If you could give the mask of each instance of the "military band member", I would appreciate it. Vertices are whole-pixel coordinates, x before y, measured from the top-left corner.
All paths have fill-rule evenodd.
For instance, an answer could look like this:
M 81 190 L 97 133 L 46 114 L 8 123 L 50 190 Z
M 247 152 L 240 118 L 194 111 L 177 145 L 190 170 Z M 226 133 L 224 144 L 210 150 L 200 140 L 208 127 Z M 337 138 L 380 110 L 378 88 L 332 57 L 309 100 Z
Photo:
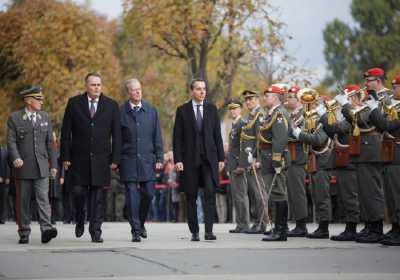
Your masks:
M 367 70 L 364 74 L 365 82 L 366 89 L 375 91 L 378 98 L 380 102 L 379 105 L 379 109 L 382 111 L 385 105 L 390 105 L 391 101 L 391 94 L 390 90 L 384 87 L 385 73 L 383 69 L 379 68 L 372 68 Z
M 244 124 L 241 115 L 242 103 L 238 100 L 231 100 L 228 104 L 229 116 L 232 120 L 232 128 L 229 135 L 229 145 L 227 157 L 227 170 L 229 173 L 231 184 L 232 199 L 234 205 L 236 221 L 236 228 L 229 231 L 231 233 L 243 233 L 249 230 L 250 216 L 249 208 L 248 187 L 245 178 L 245 168 L 239 165 L 240 145 L 240 136 L 241 128 Z
M 298 92 L 298 98 L 303 101 L 308 108 L 305 111 L 305 124 L 302 128 L 298 127 L 294 127 L 292 132 L 296 139 L 300 140 L 303 144 L 307 158 L 306 170 L 310 177 L 310 186 L 312 198 L 315 208 L 316 216 L 319 226 L 313 233 L 307 234 L 308 238 L 322 239 L 329 238 L 329 223 L 332 217 L 332 211 L 330 193 L 330 184 L 328 171 L 331 152 L 331 140 L 324 130 L 322 123 L 319 122 L 319 116 L 323 114 L 320 107 L 325 108 L 322 104 L 317 105 L 319 95 L 314 89 L 304 88 Z
M 288 139 L 288 131 L 290 118 L 288 113 L 282 104 L 283 92 L 278 86 L 270 86 L 264 93 L 263 100 L 267 110 L 266 116 L 260 124 L 258 136 L 259 146 L 259 154 L 257 160 L 261 165 L 261 171 L 266 193 L 269 194 L 266 199 L 275 204 L 276 213 L 275 220 L 275 226 L 271 233 L 262 239 L 262 241 L 287 241 L 287 223 L 288 213 L 286 175 L 288 163 L 290 165 L 290 156 L 287 149 Z
M 385 200 L 392 226 L 391 230 L 386 234 L 380 243 L 385 245 L 394 246 L 400 246 L 400 182 L 398 179 L 398 175 L 400 172 L 400 121 L 398 116 L 400 112 L 400 75 L 396 75 L 392 81 L 393 91 L 393 100 L 391 101 L 391 105 L 386 108 L 387 113 L 386 115 L 382 114 L 378 108 L 378 102 L 373 99 L 367 101 L 368 105 L 371 110 L 371 115 L 370 117 L 373 124 L 383 131 L 385 131 L 382 149 L 384 164 L 384 186 Z
M 252 155 L 256 158 L 257 148 L 257 133 L 260 120 L 263 118 L 263 113 L 259 104 L 259 97 L 257 93 L 246 89 L 242 94 L 246 107 L 250 113 L 242 120 L 246 123 L 241 127 L 240 138 L 239 166 L 245 170 L 244 174 L 248 189 L 250 204 L 254 211 L 256 220 L 249 230 L 245 233 L 254 234 L 259 234 L 265 232 L 268 221 L 268 209 L 266 209 L 266 196 L 262 191 L 262 186 L 259 179 L 257 183 L 257 180 L 260 176 L 260 170 L 252 168 L 248 160 L 249 156 L 248 151 L 250 150 Z
M 345 230 L 337 235 L 331 236 L 331 240 L 336 241 L 354 241 L 356 237 L 356 227 L 360 220 L 360 210 L 358 194 L 358 185 L 356 168 L 355 163 L 358 157 L 350 154 L 350 136 L 352 132 L 352 125 L 344 118 L 339 105 L 336 101 L 326 101 L 327 112 L 322 116 L 320 120 L 324 127 L 324 129 L 334 142 L 334 148 L 331 155 L 332 161 L 332 165 L 335 169 L 338 189 L 338 196 L 343 206 L 344 214 Z M 344 89 L 345 93 L 351 95 L 360 90 L 360 87 L 355 85 L 347 85 Z
M 288 147 L 291 157 L 291 164 L 288 168 L 287 175 L 288 199 L 289 209 L 296 222 L 296 227 L 288 232 L 288 237 L 305 237 L 307 233 L 306 220 L 308 216 L 308 211 L 306 189 L 305 181 L 306 173 L 305 169 L 306 161 L 306 156 L 303 148 L 303 144 L 290 133 Z M 300 89 L 299 87 L 293 86 L 288 91 L 286 98 L 286 107 L 290 112 L 290 116 L 292 124 L 297 127 L 304 127 L 303 105 L 297 97 L 297 93 Z
M 370 119 L 370 109 L 366 106 L 365 101 L 367 96 L 365 91 L 361 90 L 350 96 L 346 94 L 338 94 L 335 98 L 342 106 L 342 112 L 348 122 L 352 124 L 351 150 L 351 154 L 357 155 L 356 166 L 357 178 L 359 189 L 359 195 L 361 218 L 365 222 L 366 226 L 356 237 L 356 242 L 363 243 L 377 243 L 382 239 L 383 235 L 384 202 L 382 173 L 383 169 L 381 157 L 381 135 L 376 129 Z M 371 79 L 368 75 L 365 82 L 369 83 Z
M 19 241 L 20 245 L 29 243 L 31 212 L 31 198 L 34 192 L 39 212 L 39 221 L 41 233 L 41 243 L 47 243 L 57 236 L 57 230 L 51 224 L 51 209 L 49 201 L 49 175 L 55 177 L 57 172 L 56 165 L 57 167 L 56 158 L 52 146 L 52 125 L 47 113 L 41 110 L 43 103 L 44 96 L 40 87 L 33 86 L 21 92 L 20 95 L 23 99 L 25 104 L 25 108 L 19 111 L 13 112 L 9 118 L 7 123 L 8 131 L 8 149 L 11 161 L 14 169 L 13 173 L 15 177 L 16 195 L 16 215 L 18 227 Z

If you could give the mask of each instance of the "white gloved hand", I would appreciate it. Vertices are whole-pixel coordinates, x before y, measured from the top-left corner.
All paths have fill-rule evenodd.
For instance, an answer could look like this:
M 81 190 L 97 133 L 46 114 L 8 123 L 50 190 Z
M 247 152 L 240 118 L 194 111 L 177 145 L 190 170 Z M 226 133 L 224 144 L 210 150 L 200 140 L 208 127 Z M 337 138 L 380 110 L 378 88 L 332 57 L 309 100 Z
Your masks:
M 316 113 L 321 117 L 325 114 L 327 110 L 326 109 L 325 105 L 323 104 L 319 104 L 315 109 Z
M 374 100 L 376 99 L 370 98 L 372 99 L 368 99 L 366 102 L 367 105 L 370 109 L 372 111 L 377 108 L 378 108 L 378 103 L 379 105 L 378 101 Z
M 349 103 L 349 101 L 347 95 L 343 94 L 339 94 L 337 95 L 336 95 L 334 99 L 342 106 L 348 103 Z
M 339 122 L 341 122 L 345 120 L 345 118 L 343 114 L 340 110 L 337 110 L 336 113 L 336 120 Z
M 301 129 L 298 127 L 294 127 L 293 129 L 292 127 L 292 132 L 293 136 L 297 139 L 299 138 L 299 134 L 301 133 Z
M 282 170 L 282 167 L 275 167 L 274 169 L 276 174 L 280 174 Z

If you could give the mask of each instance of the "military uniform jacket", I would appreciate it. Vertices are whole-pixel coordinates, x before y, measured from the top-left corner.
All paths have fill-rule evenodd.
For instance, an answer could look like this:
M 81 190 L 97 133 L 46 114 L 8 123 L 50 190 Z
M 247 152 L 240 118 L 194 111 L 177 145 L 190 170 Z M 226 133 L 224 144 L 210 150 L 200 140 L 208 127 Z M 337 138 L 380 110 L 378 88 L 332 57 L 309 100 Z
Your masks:
M 360 163 L 366 163 L 381 162 L 381 151 L 382 135 L 378 132 L 376 130 L 375 126 L 371 123 L 370 116 L 370 109 L 367 107 L 354 108 L 349 104 L 345 104 L 342 109 L 342 112 L 347 121 L 352 124 L 352 130 L 355 126 L 357 124 L 360 130 L 361 144 L 360 155 L 355 158 L 355 162 Z
M 260 152 L 262 173 L 273 173 L 275 167 L 287 167 L 290 163 L 290 157 L 287 148 L 289 132 L 287 131 L 290 124 L 290 118 L 288 113 L 282 105 L 279 105 L 271 110 L 265 117 L 260 125 L 259 130 L 258 137 Z
M 388 137 L 392 138 L 395 143 L 394 152 L 394 157 L 393 162 L 390 163 L 398 165 L 400 164 L 400 121 L 399 119 L 391 120 L 387 119 L 384 114 L 381 113 L 380 110 L 376 109 L 371 112 L 370 117 L 372 123 L 378 128 L 382 131 L 389 133 Z
M 349 137 L 352 132 L 352 126 L 346 119 L 330 124 L 328 122 L 328 115 L 326 112 L 320 119 L 320 123 L 322 123 L 324 130 L 327 134 L 333 141 L 334 149 L 338 149 L 341 147 L 345 148 L 349 146 Z M 336 163 L 336 153 L 332 151 L 329 164 L 330 168 L 337 168 Z M 356 162 L 358 157 L 349 154 L 349 164 L 345 168 L 355 169 L 355 167 L 352 163 Z
M 315 154 L 316 158 L 316 164 L 317 170 L 325 170 L 330 168 L 329 162 L 330 164 L 331 146 L 331 141 L 326 132 L 324 131 L 322 123 L 318 123 L 316 128 L 309 132 L 302 131 L 299 135 L 299 140 L 304 143 L 311 146 L 310 152 Z
M 249 147 L 252 149 L 252 153 L 254 157 L 256 157 L 257 149 L 257 139 L 258 129 L 260 124 L 260 120 L 262 120 L 264 116 L 263 112 L 262 112 L 260 106 L 254 110 L 253 114 L 250 113 L 247 117 L 243 119 L 244 124 L 242 125 L 240 133 L 240 146 L 239 163 L 239 167 L 246 168 L 250 166 L 250 164 L 248 161 L 248 154 L 245 150 Z
M 290 131 L 288 141 L 289 141 L 288 145 L 294 145 L 296 156 L 296 158 L 291 158 L 291 163 L 297 165 L 305 165 L 307 160 L 306 154 L 304 153 L 303 144 L 293 136 L 293 135 Z M 292 123 L 294 127 L 298 127 L 300 128 L 304 127 L 304 116 L 303 118 L 304 111 L 302 107 L 300 110 L 297 110 L 290 113 L 290 118 Z
M 113 99 L 109 98 L 104 95 L 100 95 L 96 112 L 93 118 L 90 118 L 88 97 L 86 93 L 69 99 L 64 116 L 61 135 L 61 161 L 71 161 L 71 166 L 68 171 L 72 185 L 93 186 L 109 186 L 111 178 L 110 167 L 111 163 L 119 164 L 121 152 L 121 132 L 119 106 Z
M 52 147 L 52 125 L 47 113 L 42 111 L 36 113 L 36 121 L 34 126 L 28 116 L 25 109 L 12 113 L 8 120 L 7 125 L 8 130 L 7 139 L 8 148 L 10 160 L 12 162 L 19 158 L 23 160 L 24 164 L 21 168 L 15 168 L 13 173 L 16 179 L 36 179 L 48 177 L 50 168 L 57 168 L 56 157 Z
M 234 171 L 239 165 L 240 145 L 240 135 L 242 126 L 245 124 L 242 118 L 240 117 L 236 122 L 232 123 L 232 128 L 229 134 L 229 147 L 226 160 L 227 160 L 227 163 L 226 170 L 230 172 Z

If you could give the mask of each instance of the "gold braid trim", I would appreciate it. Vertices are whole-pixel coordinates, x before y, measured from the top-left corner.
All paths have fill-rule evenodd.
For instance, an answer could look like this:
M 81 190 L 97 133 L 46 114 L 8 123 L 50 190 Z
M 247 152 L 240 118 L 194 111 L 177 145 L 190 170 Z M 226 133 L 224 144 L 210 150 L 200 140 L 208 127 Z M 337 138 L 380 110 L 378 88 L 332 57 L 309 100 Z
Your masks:
M 258 138 L 260 141 L 261 142 L 266 144 L 270 144 L 273 142 L 268 140 L 262 136 L 261 132 L 258 133 Z
M 242 128 L 242 130 L 245 129 L 245 130 L 250 129 L 254 126 L 258 118 L 262 113 L 260 111 L 258 112 L 257 113 L 252 121 L 251 121 Z
M 277 119 L 278 117 L 282 117 L 285 127 L 288 128 L 288 122 L 286 118 L 284 116 L 282 112 L 278 111 L 274 113 L 270 121 L 266 124 L 260 126 L 260 131 L 264 131 L 269 130 Z
M 240 139 L 241 141 L 245 140 L 243 141 L 255 140 L 256 138 L 256 136 L 251 136 L 246 134 L 242 131 L 240 135 Z

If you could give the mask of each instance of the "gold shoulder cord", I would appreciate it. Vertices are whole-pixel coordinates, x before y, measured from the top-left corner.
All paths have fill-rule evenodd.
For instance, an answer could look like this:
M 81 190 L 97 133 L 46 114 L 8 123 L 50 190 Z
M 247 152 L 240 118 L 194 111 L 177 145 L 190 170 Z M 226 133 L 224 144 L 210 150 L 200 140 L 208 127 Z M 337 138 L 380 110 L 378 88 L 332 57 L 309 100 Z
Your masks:
M 262 112 L 257 112 L 257 113 L 252 121 L 247 124 L 247 125 L 242 128 L 240 138 L 241 141 L 245 141 L 254 140 L 256 139 L 256 136 L 252 136 L 248 135 L 243 131 L 246 130 L 253 128 L 257 120 L 261 113 Z

